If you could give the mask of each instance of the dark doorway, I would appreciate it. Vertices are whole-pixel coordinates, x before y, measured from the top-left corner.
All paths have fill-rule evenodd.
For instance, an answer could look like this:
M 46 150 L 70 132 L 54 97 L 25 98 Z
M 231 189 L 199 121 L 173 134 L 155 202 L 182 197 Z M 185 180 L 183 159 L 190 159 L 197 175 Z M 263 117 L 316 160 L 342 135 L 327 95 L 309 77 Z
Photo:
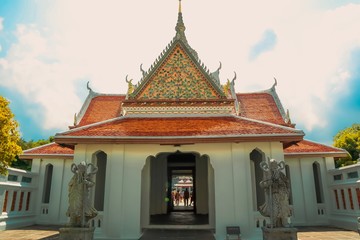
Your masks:
M 176 211 L 189 211 L 196 212 L 196 201 L 194 201 L 195 195 L 196 177 L 195 156 L 192 154 L 175 153 L 168 156 L 167 161 L 168 171 L 168 183 L 167 196 L 169 200 L 168 203 L 168 213 Z
M 167 175 L 166 200 L 167 202 L 166 214 L 152 214 L 150 217 L 150 224 L 161 225 L 196 225 L 209 224 L 209 219 L 208 214 L 197 214 L 197 204 L 202 204 L 196 201 L 196 165 L 197 155 L 190 153 L 185 153 L 177 152 L 168 155 L 166 157 Z
M 168 207 L 168 212 L 179 211 L 196 211 L 196 203 L 193 195 L 195 183 L 195 168 L 187 168 L 189 167 L 178 168 L 168 167 L 168 187 L 169 185 L 168 194 L 168 200 L 169 198 Z

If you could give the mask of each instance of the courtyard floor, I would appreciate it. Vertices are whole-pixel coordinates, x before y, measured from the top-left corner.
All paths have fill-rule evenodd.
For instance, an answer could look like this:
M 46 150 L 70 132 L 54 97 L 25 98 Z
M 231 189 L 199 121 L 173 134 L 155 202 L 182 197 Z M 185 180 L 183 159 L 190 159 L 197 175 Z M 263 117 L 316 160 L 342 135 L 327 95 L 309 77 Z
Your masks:
M 35 226 L 26 227 L 19 229 L 0 231 L 0 239 L 9 240 L 57 240 L 59 235 L 58 228 L 61 226 L 51 226 L 33 225 Z M 351 240 L 355 239 L 359 240 L 360 238 L 359 234 L 354 231 L 350 231 L 333 227 L 299 227 L 298 230 L 298 240 Z M 197 236 L 190 236 L 186 237 L 182 236 L 181 239 L 200 239 L 198 238 L 193 238 Z M 177 239 L 177 237 L 165 237 L 163 236 L 158 239 Z M 143 236 L 142 240 L 143 239 L 151 239 L 156 240 L 156 234 L 157 233 L 153 233 L 155 238 L 150 238 Z M 207 238 L 200 238 L 205 240 Z

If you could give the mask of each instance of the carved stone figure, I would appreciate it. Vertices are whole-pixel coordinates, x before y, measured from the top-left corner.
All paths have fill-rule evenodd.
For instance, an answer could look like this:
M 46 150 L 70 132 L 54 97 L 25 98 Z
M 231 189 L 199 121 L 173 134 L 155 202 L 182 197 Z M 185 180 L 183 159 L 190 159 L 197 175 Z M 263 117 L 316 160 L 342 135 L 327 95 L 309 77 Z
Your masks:
M 258 209 L 263 216 L 270 217 L 272 227 L 284 227 L 287 223 L 287 219 L 291 214 L 289 204 L 290 184 L 288 179 L 282 171 L 280 171 L 284 169 L 285 165 L 284 161 L 280 161 L 279 163 L 274 159 L 268 158 L 268 161 L 262 161 L 260 164 L 264 174 L 263 180 L 260 182 L 260 186 L 264 188 L 265 194 L 265 203 Z
M 69 191 L 68 195 L 69 201 L 69 206 L 66 215 L 70 217 L 70 221 L 68 225 L 71 227 L 88 227 L 88 221 L 93 218 L 97 216 L 97 210 L 91 205 L 89 189 L 95 185 L 95 182 L 92 180 L 98 169 L 97 167 L 90 163 L 83 162 L 77 165 L 74 162 L 71 166 L 71 170 L 74 174 L 68 185 L 68 189 Z

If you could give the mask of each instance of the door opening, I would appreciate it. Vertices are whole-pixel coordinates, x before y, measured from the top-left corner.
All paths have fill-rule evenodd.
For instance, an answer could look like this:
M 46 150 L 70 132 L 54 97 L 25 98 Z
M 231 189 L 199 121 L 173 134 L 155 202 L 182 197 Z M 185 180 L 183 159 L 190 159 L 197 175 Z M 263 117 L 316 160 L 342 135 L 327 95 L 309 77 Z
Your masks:
M 168 170 L 168 184 L 170 192 L 168 195 L 169 202 L 168 203 L 168 213 L 174 211 L 195 211 L 196 207 L 194 182 L 195 180 L 194 174 L 195 172 L 195 167 L 189 168 L 177 168 L 169 167 Z
M 155 167 L 158 162 L 153 165 L 153 174 L 151 178 L 155 180 L 160 177 L 161 172 L 166 173 L 166 177 L 161 179 L 166 181 L 165 188 L 160 189 L 158 184 L 152 183 L 153 188 L 151 191 L 151 199 L 158 199 L 158 203 L 162 199 L 157 196 L 162 196 L 165 201 L 164 210 L 161 214 L 154 211 L 150 214 L 150 224 L 155 225 L 198 225 L 209 224 L 208 201 L 207 163 L 202 161 L 198 156 L 192 153 L 185 153 L 177 152 L 164 156 L 162 165 Z M 153 195 L 156 191 L 159 195 Z M 151 203 L 157 203 L 155 200 Z M 163 170 L 160 170 L 161 166 Z

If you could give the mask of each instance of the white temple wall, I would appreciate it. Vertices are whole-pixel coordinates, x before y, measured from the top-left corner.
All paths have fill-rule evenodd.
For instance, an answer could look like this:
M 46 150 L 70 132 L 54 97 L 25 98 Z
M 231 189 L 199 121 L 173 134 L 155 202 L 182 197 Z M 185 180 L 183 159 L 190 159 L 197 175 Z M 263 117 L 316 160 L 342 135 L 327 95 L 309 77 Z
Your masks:
M 60 199 L 61 204 L 59 207 L 59 212 L 60 210 L 59 216 L 59 220 L 60 224 L 63 224 L 68 223 L 68 217 L 66 216 L 66 212 L 68 208 L 68 184 L 73 175 L 73 174 L 70 169 L 71 169 L 71 165 L 73 162 L 73 160 L 71 159 L 67 159 L 65 162 L 64 166 L 63 173 L 62 193 Z
M 64 224 L 67 222 L 67 218 L 65 214 L 67 209 L 67 184 L 70 179 L 72 175 L 70 171 L 70 167 L 72 162 L 71 159 L 55 159 L 34 159 L 32 166 L 32 172 L 36 172 L 39 174 L 38 183 L 38 189 L 36 199 L 36 205 L 35 210 L 37 214 L 38 212 L 36 223 L 39 224 L 49 224 L 49 222 L 53 224 Z M 43 202 L 44 188 L 46 167 L 50 164 L 52 165 L 52 176 L 49 203 Z M 66 173 L 67 169 L 70 173 Z
M 91 162 L 94 155 L 100 151 L 105 152 L 107 161 L 104 206 L 104 211 L 100 212 L 101 218 L 101 230 L 96 232 L 97 238 L 106 239 L 138 239 L 141 234 L 142 228 L 149 226 L 150 206 L 150 156 L 156 156 L 160 153 L 174 153 L 178 151 L 185 153 L 196 153 L 200 158 L 209 159 L 208 170 L 209 195 L 208 199 L 209 223 L 209 228 L 215 228 L 217 240 L 225 238 L 226 226 L 237 225 L 241 227 L 242 235 L 247 238 L 256 237 L 261 233 L 258 223 L 264 219 L 256 210 L 256 201 L 254 195 L 255 187 L 252 178 L 252 162 L 249 154 L 255 149 L 264 157 L 269 157 L 280 161 L 284 159 L 282 144 L 278 142 L 246 143 L 197 144 L 176 146 L 172 145 L 146 144 L 90 144 L 86 145 L 80 144 L 75 146 L 74 162 L 78 163 L 85 160 Z M 340 210 L 335 209 L 336 205 L 333 194 L 333 178 L 327 172 L 334 168 L 334 157 L 302 157 L 286 156 L 285 161 L 290 170 L 292 190 L 293 210 L 292 224 L 297 226 L 306 225 L 326 225 L 339 219 L 338 215 L 344 211 L 340 202 Z M 33 159 L 31 171 L 38 174 L 33 183 L 38 186 L 32 193 L 30 204 L 34 212 L 37 224 L 65 224 L 68 220 L 65 214 L 68 207 L 68 184 L 73 174 L 70 170 L 72 159 L 46 158 L 42 159 Z M 45 175 L 46 167 L 49 163 L 53 166 L 52 181 L 49 203 L 43 203 Z M 317 203 L 313 165 L 316 161 L 320 170 L 323 199 L 323 203 Z M 351 188 L 354 206 L 357 201 L 355 187 Z M 350 207 L 350 200 L 346 199 L 346 205 Z M 346 187 L 345 196 L 349 193 Z
M 209 187 L 209 223 L 215 228 L 217 240 L 225 238 L 226 232 L 226 226 L 237 225 L 241 227 L 243 236 L 249 236 L 254 234 L 255 228 L 254 211 L 252 191 L 254 190 L 251 182 L 250 153 L 255 149 L 261 150 L 265 155 L 278 160 L 283 160 L 282 143 L 231 143 L 180 145 L 182 146 L 150 144 L 102 144 L 80 144 L 75 146 L 74 162 L 79 163 L 84 160 L 91 162 L 93 154 L 99 151 L 105 152 L 107 156 L 104 208 L 101 231 L 98 236 L 110 239 L 137 239 L 141 236 L 142 227 L 148 224 L 150 207 L 149 200 L 150 183 L 141 177 L 150 177 L 149 165 L 145 165 L 147 158 L 164 152 L 173 153 L 177 151 L 185 153 L 193 152 L 209 157 L 209 184 L 213 184 L 213 190 Z M 49 163 L 53 164 L 53 180 L 51 196 L 50 210 L 47 217 L 39 215 L 39 223 L 49 223 L 49 219 L 55 224 L 62 224 L 67 222 L 66 212 L 68 204 L 68 184 L 73 174 L 70 170 L 72 160 L 48 159 L 41 161 L 34 160 L 33 167 L 39 170 L 39 197 L 38 204 L 39 211 L 43 207 L 41 203 L 45 166 Z
M 293 215 L 291 219 L 294 225 L 315 225 L 328 224 L 328 212 L 331 206 L 331 203 L 328 191 L 327 174 L 326 166 L 331 166 L 329 159 L 320 157 L 298 158 L 292 158 L 286 157 L 286 163 L 290 169 L 292 193 L 293 205 Z M 323 203 L 317 203 L 313 166 L 314 162 L 318 163 L 321 175 L 321 185 L 323 197 Z

